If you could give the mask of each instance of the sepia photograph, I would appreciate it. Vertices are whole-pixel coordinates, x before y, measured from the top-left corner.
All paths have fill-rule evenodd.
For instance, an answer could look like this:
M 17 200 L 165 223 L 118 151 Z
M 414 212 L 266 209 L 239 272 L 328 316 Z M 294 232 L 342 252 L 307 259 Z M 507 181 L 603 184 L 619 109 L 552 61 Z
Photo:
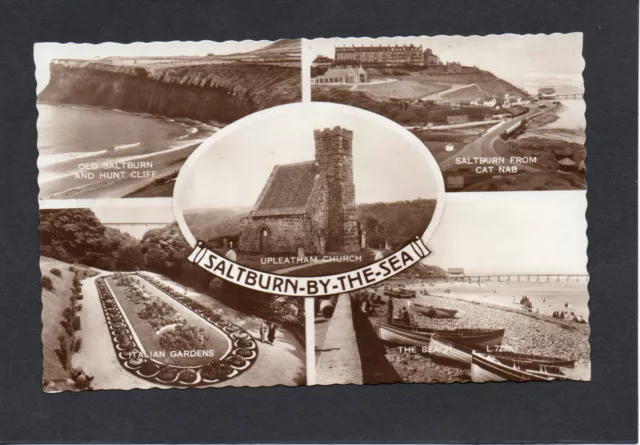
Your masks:
M 177 182 L 174 198 L 176 216 L 185 236 L 193 245 L 199 240 L 219 255 L 252 269 L 299 277 L 325 276 L 357 269 L 387 257 L 418 238 L 426 239 L 436 226 L 444 205 L 444 186 L 436 162 L 413 135 L 391 121 L 355 108 L 332 104 L 311 104 L 286 105 L 256 114 L 248 121 L 239 122 L 200 147 L 184 165 Z
M 590 380 L 591 375 L 586 223 L 584 216 L 586 197 L 584 191 L 546 193 L 524 192 L 509 194 L 456 194 L 447 200 L 447 210 L 430 243 L 433 254 L 397 276 L 362 291 L 317 300 L 315 310 L 316 384 L 438 383 L 514 381 Z
M 311 63 L 312 100 L 345 104 L 365 109 L 388 117 L 413 132 L 435 156 L 445 177 L 447 191 L 492 191 L 577 190 L 586 188 L 585 111 L 581 33 L 568 34 L 408 37 L 380 38 L 330 38 L 305 41 Z
M 173 216 L 171 205 L 150 203 L 143 205 L 126 200 L 103 200 L 92 208 L 53 208 L 40 210 L 42 310 L 43 390 L 49 392 L 119 389 L 192 388 L 234 386 L 306 385 L 304 299 L 254 293 L 250 295 L 188 263 L 186 257 L 190 247 L 182 236 Z
M 301 100 L 300 39 L 296 40 L 223 42 L 178 42 L 78 44 L 38 43 L 34 48 L 37 86 L 39 173 L 40 199 L 152 197 L 170 197 L 180 166 L 202 141 L 230 123 L 259 110 Z

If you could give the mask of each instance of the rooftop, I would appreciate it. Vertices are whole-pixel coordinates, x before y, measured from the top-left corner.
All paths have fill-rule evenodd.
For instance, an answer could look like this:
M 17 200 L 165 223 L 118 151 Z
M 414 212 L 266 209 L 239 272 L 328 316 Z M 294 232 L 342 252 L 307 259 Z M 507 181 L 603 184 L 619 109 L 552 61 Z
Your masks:
M 309 161 L 299 163 L 275 166 L 252 212 L 252 216 L 276 216 L 304 214 L 310 197 L 319 176 L 320 171 L 316 161 Z

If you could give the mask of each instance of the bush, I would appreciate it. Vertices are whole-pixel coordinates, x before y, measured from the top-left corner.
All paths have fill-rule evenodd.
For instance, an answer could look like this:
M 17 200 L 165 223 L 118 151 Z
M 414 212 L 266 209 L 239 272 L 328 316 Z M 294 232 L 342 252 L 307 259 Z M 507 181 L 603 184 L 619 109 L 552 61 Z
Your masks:
M 76 368 L 71 371 L 71 376 L 75 383 L 77 388 L 81 390 L 91 389 L 91 383 L 94 377 L 87 374 L 80 368 Z
M 58 277 L 61 277 L 62 275 L 61 271 L 60 270 L 56 268 L 52 268 L 51 270 L 50 268 L 50 273 Z
M 74 352 L 77 353 L 80 351 L 82 344 L 82 339 L 80 338 L 76 338 L 74 342 Z
M 253 341 L 250 340 L 245 338 L 240 338 L 242 339 L 237 340 L 237 346 L 240 348 L 248 348 L 252 346 L 253 345 Z
M 158 365 L 152 362 L 148 361 L 144 363 L 143 364 L 140 369 L 140 373 L 146 376 L 149 376 L 154 374 L 158 371 L 159 367 Z
M 182 350 L 199 349 L 204 347 L 208 338 L 208 337 L 203 329 L 188 325 L 181 324 L 177 326 L 172 330 L 165 332 L 160 335 L 159 342 L 164 349 L 171 350 Z
M 172 381 L 176 378 L 177 372 L 174 368 L 167 368 L 169 367 L 163 369 L 158 373 L 157 377 L 161 380 L 167 382 Z
M 177 313 L 175 309 L 168 304 L 163 302 L 156 298 L 156 299 L 145 303 L 144 308 L 138 312 L 138 316 L 142 319 L 160 319 L 164 317 L 168 317 L 175 316 Z
M 71 336 L 73 333 L 73 328 L 69 320 L 62 320 L 63 321 L 60 321 L 61 326 L 62 326 L 67 334 Z
M 228 363 L 233 366 L 240 367 L 244 366 L 246 362 L 241 357 L 237 356 L 230 356 L 226 359 Z
M 236 353 L 238 356 L 245 357 L 249 357 L 253 355 L 252 351 L 251 351 L 247 349 L 238 349 Z
M 204 366 L 201 373 L 203 377 L 208 380 L 222 379 L 229 375 L 234 369 L 227 363 L 219 361 L 214 361 Z
M 69 266 L 68 270 L 71 272 L 75 272 L 76 270 L 77 269 L 73 266 Z
M 75 331 L 79 331 L 81 328 L 81 326 L 80 317 L 76 316 L 73 323 L 73 328 Z
M 190 369 L 185 369 L 180 372 L 180 376 L 179 379 L 181 382 L 188 383 L 192 383 L 196 381 L 197 377 L 197 376 L 196 372 Z
M 57 356 L 62 366 L 66 371 L 68 363 L 68 351 L 65 337 L 61 335 L 58 337 L 59 343 L 59 348 L 55 349 L 56 356 Z
M 41 280 L 41 284 L 42 288 L 46 290 L 53 291 L 54 289 L 53 283 L 50 277 L 46 276 L 42 276 Z

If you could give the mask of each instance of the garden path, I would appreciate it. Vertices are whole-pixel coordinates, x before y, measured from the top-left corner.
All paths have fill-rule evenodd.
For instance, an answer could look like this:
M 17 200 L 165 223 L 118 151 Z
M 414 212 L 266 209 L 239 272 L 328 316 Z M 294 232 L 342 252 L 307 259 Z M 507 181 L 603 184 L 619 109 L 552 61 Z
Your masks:
M 92 384 L 93 389 L 116 389 L 164 387 L 137 377 L 125 370 L 117 360 L 100 301 L 95 281 L 99 277 L 108 274 L 103 272 L 102 274 L 83 280 L 82 285 L 83 301 L 81 299 L 82 309 L 79 313 L 81 321 L 81 329 L 78 333 L 82 339 L 81 350 L 72 356 L 72 366 L 81 368 L 89 375 L 94 377 Z
M 268 386 L 283 385 L 292 386 L 304 384 L 305 349 L 291 332 L 281 328 L 277 330 L 274 346 L 260 342 L 259 328 L 261 319 L 229 307 L 211 296 L 203 294 L 189 287 L 179 284 L 161 275 L 145 272 L 164 284 L 173 288 L 178 292 L 186 296 L 208 308 L 214 310 L 227 319 L 244 329 L 257 340 L 259 351 L 258 359 L 247 371 L 235 378 L 213 386 Z

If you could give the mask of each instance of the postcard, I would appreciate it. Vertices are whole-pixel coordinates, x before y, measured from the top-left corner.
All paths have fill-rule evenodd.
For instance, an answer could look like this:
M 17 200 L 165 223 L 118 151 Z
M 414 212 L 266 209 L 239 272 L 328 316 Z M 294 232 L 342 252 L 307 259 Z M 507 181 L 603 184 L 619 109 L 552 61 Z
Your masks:
M 42 295 L 43 391 L 49 392 L 120 389 L 341 385 L 348 384 L 590 381 L 591 373 L 586 221 L 586 166 L 582 34 L 367 38 L 363 37 L 230 42 L 164 42 L 124 44 L 36 44 Z

